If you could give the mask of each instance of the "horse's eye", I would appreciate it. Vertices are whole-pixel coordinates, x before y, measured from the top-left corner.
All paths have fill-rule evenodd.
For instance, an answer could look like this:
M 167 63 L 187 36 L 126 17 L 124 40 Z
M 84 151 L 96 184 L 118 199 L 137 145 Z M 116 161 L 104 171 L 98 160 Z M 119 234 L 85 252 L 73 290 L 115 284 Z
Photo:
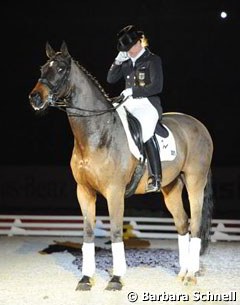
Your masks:
M 63 70 L 63 68 L 58 68 L 57 72 L 58 71 L 60 74 Z

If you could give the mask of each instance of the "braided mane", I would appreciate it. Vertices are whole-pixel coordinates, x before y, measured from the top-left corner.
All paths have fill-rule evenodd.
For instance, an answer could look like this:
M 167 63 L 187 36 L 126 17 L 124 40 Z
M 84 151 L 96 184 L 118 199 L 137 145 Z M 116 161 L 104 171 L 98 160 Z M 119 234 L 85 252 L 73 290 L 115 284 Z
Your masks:
M 74 60 L 74 62 L 82 72 L 84 72 L 87 76 L 89 78 L 93 81 L 98 88 L 102 94 L 107 100 L 111 102 L 111 99 L 105 91 L 104 89 L 96 78 L 97 77 L 95 77 L 85 68 L 81 65 L 80 65 L 78 61 Z

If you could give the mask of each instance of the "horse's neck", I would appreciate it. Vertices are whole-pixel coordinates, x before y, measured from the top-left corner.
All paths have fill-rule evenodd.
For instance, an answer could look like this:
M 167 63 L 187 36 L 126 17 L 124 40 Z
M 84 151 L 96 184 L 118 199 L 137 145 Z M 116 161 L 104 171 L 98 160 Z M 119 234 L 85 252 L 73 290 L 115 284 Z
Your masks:
M 73 94 L 71 103 L 76 107 L 83 109 L 92 110 L 106 110 L 111 107 L 109 103 L 103 93 L 100 84 L 86 71 L 84 71 L 84 68 L 79 67 L 76 63 L 72 63 L 72 87 L 74 91 Z
M 101 144 L 102 142 L 107 140 L 108 136 L 110 136 L 111 126 L 113 122 L 113 115 L 110 111 L 99 115 L 100 112 L 104 112 L 111 107 L 109 102 L 108 102 L 103 94 L 94 82 L 94 80 L 78 67 L 74 64 L 72 74 L 72 91 L 71 105 L 74 107 L 68 111 L 70 124 L 76 141 L 78 142 L 80 147 L 88 147 L 96 150 Z M 91 112 L 92 110 L 98 112 Z M 83 111 L 85 110 L 90 110 L 90 111 Z

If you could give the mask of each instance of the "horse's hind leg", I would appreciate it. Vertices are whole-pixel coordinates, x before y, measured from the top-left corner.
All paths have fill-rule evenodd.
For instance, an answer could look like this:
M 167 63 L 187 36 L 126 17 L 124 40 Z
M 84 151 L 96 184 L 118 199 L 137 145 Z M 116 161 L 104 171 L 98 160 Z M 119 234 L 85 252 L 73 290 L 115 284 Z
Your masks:
M 95 218 L 96 212 L 95 210 L 96 196 L 95 192 L 78 184 L 77 189 L 77 195 L 78 199 L 81 209 L 83 217 L 84 230 L 83 234 L 82 257 L 82 277 L 77 286 L 76 290 L 90 290 L 92 286 L 92 281 L 91 279 L 95 272 L 95 251 L 94 236 Z
M 124 203 L 124 190 L 120 190 L 115 187 L 108 191 L 107 200 L 109 213 L 111 226 L 111 241 L 113 260 L 113 269 L 112 276 L 105 290 L 122 290 L 122 283 L 121 279 L 126 271 L 126 266 L 125 253 L 123 239 L 123 225 Z
M 163 188 L 162 192 L 163 194 L 165 203 L 170 213 L 172 214 L 174 221 L 178 234 L 179 259 L 180 271 L 178 274 L 178 278 L 182 281 L 187 273 L 188 267 L 189 241 L 189 231 L 188 216 L 185 211 L 183 206 L 182 197 L 182 192 L 184 184 L 180 176 L 173 182 L 169 185 Z
M 201 235 L 202 213 L 204 197 L 204 188 L 206 184 L 207 178 L 205 175 L 200 175 L 201 172 L 199 171 L 198 175 L 189 174 L 185 174 L 185 184 L 187 189 L 189 202 L 190 206 L 191 218 L 190 225 L 191 237 L 189 247 L 189 255 L 188 272 L 185 278 L 185 284 L 196 283 L 196 274 L 200 268 L 200 261 L 201 239 Z

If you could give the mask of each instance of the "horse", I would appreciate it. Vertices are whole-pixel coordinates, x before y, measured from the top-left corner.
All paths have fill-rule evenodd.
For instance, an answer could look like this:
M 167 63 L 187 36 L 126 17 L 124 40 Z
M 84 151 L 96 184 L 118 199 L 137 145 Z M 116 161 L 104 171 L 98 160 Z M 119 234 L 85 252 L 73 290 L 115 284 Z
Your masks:
M 110 222 L 111 251 L 113 260 L 113 267 L 105 290 L 121 290 L 123 286 L 123 278 L 127 270 L 123 235 L 124 199 L 133 194 L 146 194 L 146 185 L 148 177 L 148 171 L 147 160 L 140 161 L 130 150 L 125 129 L 113 102 L 116 98 L 110 98 L 98 81 L 92 74 L 70 55 L 66 42 L 62 41 L 59 51 L 55 51 L 47 41 L 45 48 L 47 60 L 41 68 L 41 75 L 34 87 L 29 94 L 29 103 L 34 113 L 42 113 L 51 107 L 65 111 L 72 131 L 74 141 L 70 164 L 71 170 L 76 183 L 76 193 L 83 219 L 82 268 L 81 277 L 75 290 L 91 290 L 95 271 L 95 255 L 94 232 L 96 217 L 96 208 L 97 196 L 100 194 L 106 199 Z M 162 167 L 162 176 L 161 191 L 166 206 L 173 218 L 178 236 L 179 270 L 177 277 L 185 285 L 193 285 L 197 283 L 201 255 L 205 252 L 210 240 L 213 198 L 211 164 L 213 152 L 213 142 L 209 132 L 205 125 L 193 116 L 183 113 L 175 112 L 163 113 L 161 123 L 172 132 L 176 145 L 176 157 L 170 161 L 161 161 Z M 184 188 L 187 190 L 190 211 L 190 215 L 186 210 L 182 196 Z M 131 188 L 133 176 L 138 176 L 137 183 Z M 139 164 L 143 164 L 142 171 L 137 169 Z

